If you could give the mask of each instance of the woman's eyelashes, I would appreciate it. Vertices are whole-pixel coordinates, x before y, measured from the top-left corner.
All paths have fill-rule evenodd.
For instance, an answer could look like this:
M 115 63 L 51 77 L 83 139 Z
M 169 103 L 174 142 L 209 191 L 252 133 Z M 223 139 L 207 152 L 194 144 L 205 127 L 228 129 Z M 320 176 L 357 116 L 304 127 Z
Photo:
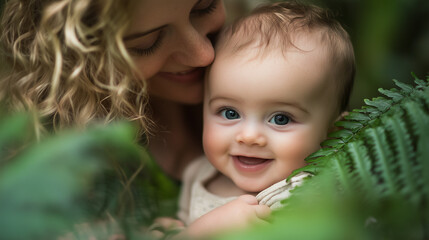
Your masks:
M 215 11 L 217 4 L 219 0 L 200 0 L 194 8 L 192 9 L 191 14 L 194 14 L 200 16 L 209 14 Z
M 156 37 L 149 47 L 139 47 L 139 46 L 128 48 L 129 51 L 136 55 L 141 56 L 148 56 L 153 54 L 161 45 L 164 35 L 164 31 L 162 30 L 160 30 Z

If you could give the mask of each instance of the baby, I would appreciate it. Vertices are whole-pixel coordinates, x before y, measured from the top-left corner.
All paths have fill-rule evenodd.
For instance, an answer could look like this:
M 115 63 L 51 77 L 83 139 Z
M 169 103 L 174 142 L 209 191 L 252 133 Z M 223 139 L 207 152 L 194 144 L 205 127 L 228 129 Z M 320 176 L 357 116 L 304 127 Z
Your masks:
M 333 123 L 341 117 L 347 106 L 354 79 L 355 65 L 353 48 L 347 32 L 340 25 L 327 11 L 312 5 L 306 5 L 295 2 L 285 2 L 259 7 L 248 16 L 237 21 L 222 32 L 216 46 L 216 59 L 207 74 L 205 86 L 203 143 L 206 156 L 194 161 L 185 172 L 183 189 L 180 202 L 179 218 L 188 225 L 187 232 L 194 236 L 204 232 L 214 232 L 234 226 L 243 226 L 251 222 L 265 221 L 270 212 L 269 207 L 259 203 L 255 197 L 258 193 L 280 181 L 289 190 L 295 185 L 284 181 L 295 169 L 305 166 L 305 158 L 320 148 L 320 143 L 327 138 L 327 134 L 333 129 Z M 305 174 L 291 180 L 299 183 Z

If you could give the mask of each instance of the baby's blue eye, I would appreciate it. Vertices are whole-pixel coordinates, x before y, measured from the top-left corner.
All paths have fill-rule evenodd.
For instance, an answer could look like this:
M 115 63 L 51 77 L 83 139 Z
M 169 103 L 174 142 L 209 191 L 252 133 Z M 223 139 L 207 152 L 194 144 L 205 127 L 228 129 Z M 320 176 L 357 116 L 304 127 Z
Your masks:
M 284 114 L 277 114 L 273 116 L 269 121 L 271 123 L 273 123 L 277 125 L 284 125 L 288 124 L 290 120 L 289 117 Z
M 229 109 L 225 109 L 221 111 L 222 118 L 223 117 L 227 119 L 236 119 L 240 118 L 240 115 L 235 110 Z

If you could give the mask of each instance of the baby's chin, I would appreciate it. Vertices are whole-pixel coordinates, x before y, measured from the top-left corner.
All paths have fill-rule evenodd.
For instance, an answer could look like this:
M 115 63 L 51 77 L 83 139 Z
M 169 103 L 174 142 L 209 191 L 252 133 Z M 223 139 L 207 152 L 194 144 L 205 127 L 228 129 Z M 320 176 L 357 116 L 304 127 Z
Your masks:
M 273 184 L 279 181 L 271 181 L 264 183 L 260 183 L 262 182 L 257 180 L 255 181 L 251 181 L 233 182 L 237 185 L 236 186 L 243 190 L 246 194 L 256 195 L 260 192 L 271 186 Z

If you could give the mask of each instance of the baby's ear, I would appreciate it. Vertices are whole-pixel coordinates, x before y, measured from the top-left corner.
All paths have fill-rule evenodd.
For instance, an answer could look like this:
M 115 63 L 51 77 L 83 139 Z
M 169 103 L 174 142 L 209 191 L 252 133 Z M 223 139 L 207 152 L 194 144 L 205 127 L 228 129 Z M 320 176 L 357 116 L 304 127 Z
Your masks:
M 342 120 L 344 120 L 345 116 L 346 116 L 350 113 L 347 111 L 345 111 L 340 114 L 339 115 L 335 120 L 330 128 L 329 127 L 328 133 L 334 132 L 335 131 L 343 129 L 341 128 L 343 127 L 338 127 L 333 124 L 336 122 Z

